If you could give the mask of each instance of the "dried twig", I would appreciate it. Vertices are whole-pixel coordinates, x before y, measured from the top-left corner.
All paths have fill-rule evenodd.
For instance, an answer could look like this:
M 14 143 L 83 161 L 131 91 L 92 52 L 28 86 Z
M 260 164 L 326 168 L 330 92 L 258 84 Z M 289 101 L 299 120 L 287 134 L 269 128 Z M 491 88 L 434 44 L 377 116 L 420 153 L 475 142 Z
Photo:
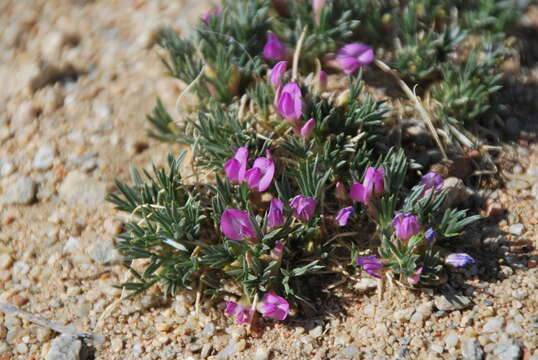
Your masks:
M 449 158 L 441 142 L 436 130 L 430 117 L 428 113 L 416 95 L 403 80 L 399 77 L 397 73 L 386 64 L 379 60 L 375 60 L 376 65 L 383 71 L 392 75 L 397 81 L 399 85 L 408 97 L 410 100 L 414 101 L 416 108 L 421 116 L 423 120 L 426 124 L 438 146 L 445 160 Z
M 41 326 L 49 328 L 56 332 L 63 334 L 68 335 L 82 339 L 88 344 L 93 345 L 91 344 L 101 343 L 104 341 L 103 337 L 100 335 L 90 333 L 76 330 L 73 326 L 67 326 L 54 323 L 40 316 L 21 309 L 14 305 L 9 303 L 0 303 L 0 311 L 10 315 L 16 315 L 21 317 L 28 321 Z
M 298 41 L 294 54 L 293 58 L 292 77 L 292 81 L 296 81 L 296 80 L 298 76 L 298 63 L 302 46 L 304 41 L 305 35 L 306 37 L 307 26 L 305 26 Z

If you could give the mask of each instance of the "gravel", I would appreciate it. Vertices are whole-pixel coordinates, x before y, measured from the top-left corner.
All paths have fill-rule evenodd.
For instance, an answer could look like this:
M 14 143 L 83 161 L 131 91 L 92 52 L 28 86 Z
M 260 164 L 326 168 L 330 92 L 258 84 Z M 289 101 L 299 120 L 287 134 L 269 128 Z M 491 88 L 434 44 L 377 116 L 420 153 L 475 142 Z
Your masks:
M 516 224 L 514 224 L 510 226 L 509 231 L 511 234 L 516 235 L 518 236 L 523 234 L 524 230 L 524 225 L 520 223 Z
M 28 177 L 23 176 L 17 178 L 15 182 L 8 186 L 5 191 L 0 197 L 0 204 L 4 204 L 8 205 L 10 204 L 17 205 L 15 204 L 26 205 L 32 203 L 35 198 L 36 192 L 36 183 L 32 179 Z
M 107 193 L 107 189 L 105 184 L 92 178 L 81 172 L 77 171 L 72 171 L 67 176 L 59 188 L 59 194 L 61 199 L 68 204 L 85 206 L 90 208 L 94 208 L 102 204 Z
M 449 294 L 451 295 L 442 295 L 434 297 L 434 303 L 437 309 L 441 311 L 452 311 L 464 309 L 472 306 L 472 301 L 468 297 L 461 295 Z
M 482 360 L 484 355 L 484 351 L 483 351 L 482 347 L 476 338 L 467 338 L 463 340 L 462 347 L 462 356 L 464 360 Z
M 523 352 L 523 345 L 518 341 L 511 339 L 507 340 L 498 344 L 494 347 L 493 352 L 500 360 L 520 360 L 522 356 Z
M 53 164 L 55 157 L 56 153 L 53 147 L 49 145 L 45 145 L 40 147 L 34 157 L 32 165 L 34 169 L 41 170 L 46 170 L 50 168 Z
M 86 358 L 83 353 L 83 346 L 82 342 L 78 339 L 74 337 L 65 335 L 61 335 L 55 339 L 52 343 L 51 347 L 47 355 L 47 360 L 85 360 Z

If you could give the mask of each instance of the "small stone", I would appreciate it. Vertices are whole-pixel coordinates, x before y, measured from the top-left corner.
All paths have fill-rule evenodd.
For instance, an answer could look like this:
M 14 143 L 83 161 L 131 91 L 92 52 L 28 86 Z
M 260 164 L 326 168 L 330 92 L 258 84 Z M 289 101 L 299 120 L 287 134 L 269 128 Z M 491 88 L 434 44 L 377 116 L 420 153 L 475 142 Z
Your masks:
M 115 235 L 119 234 L 122 230 L 122 225 L 121 223 L 110 218 L 106 218 L 103 224 L 104 231 L 111 235 Z
M 216 357 L 217 360 L 223 360 L 230 359 L 234 356 L 237 351 L 237 345 L 235 340 L 234 339 L 230 339 L 228 345 L 217 354 Z
M 517 180 L 512 180 L 506 183 L 506 188 L 509 190 L 521 190 L 525 189 L 529 187 L 529 183 L 525 181 Z
M 63 248 L 63 252 L 73 254 L 81 250 L 82 249 L 82 245 L 80 239 L 80 237 L 69 237 L 66 243 Z
M 212 348 L 212 344 L 207 344 L 207 343 L 203 345 L 200 355 L 201 359 L 203 359 L 207 358 L 211 351 L 213 347 Z
M 36 190 L 36 185 L 34 181 L 28 177 L 19 177 L 14 183 L 10 185 L 6 188 L 4 193 L 0 197 L 0 204 L 15 204 L 26 205 L 32 203 L 35 198 Z
M 514 291 L 512 294 L 513 297 L 518 300 L 524 300 L 527 296 L 527 292 L 523 290 L 516 290 L 518 291 Z M 0 263 L 1 265 L 1 261 Z
M 138 343 L 133 345 L 133 355 L 137 356 L 142 354 L 144 351 L 144 350 L 141 344 Z
M 444 339 L 445 343 L 448 348 L 451 348 L 456 346 L 459 340 L 459 336 L 457 332 L 453 330 L 452 329 Z
M 360 292 L 364 292 L 377 288 L 377 284 L 378 284 L 377 280 L 369 278 L 362 278 L 357 282 L 356 282 L 354 286 L 355 290 L 356 290 Z
M 309 332 L 309 335 L 315 338 L 316 338 L 322 335 L 323 331 L 323 329 L 321 325 L 316 327 Z
M 40 147 L 34 157 L 32 165 L 34 169 L 41 170 L 46 170 L 50 168 L 53 164 L 56 153 L 53 147 L 49 145 L 45 145 Z
M 484 352 L 481 345 L 476 338 L 464 338 L 462 346 L 462 356 L 464 360 L 482 360 L 484 356 Z
M 254 355 L 254 359 L 252 360 L 268 360 L 269 358 L 270 352 L 267 348 L 263 347 L 257 347 L 257 349 Z
M 435 352 L 440 354 L 443 353 L 444 349 L 443 346 L 436 344 L 432 344 L 431 347 L 431 349 Z
M 2 162 L 0 168 L 0 176 L 5 177 L 10 175 L 14 172 L 15 168 L 15 167 L 12 162 L 4 161 L 6 162 Z
M 493 354 L 497 356 L 501 360 L 520 360 L 523 352 L 522 349 L 522 344 L 518 341 L 510 339 L 500 343 L 495 346 L 493 350 Z
M 153 294 L 146 294 L 148 295 L 144 295 L 141 299 L 140 302 L 143 308 L 147 309 L 150 308 L 155 307 L 161 304 L 160 298 L 157 295 Z
M 442 295 L 434 297 L 434 303 L 438 310 L 445 311 L 452 311 L 464 309 L 470 307 L 472 304 L 471 300 L 467 297 L 460 295 L 450 294 L 452 295 Z
M 406 308 L 408 309 L 404 309 L 396 311 L 393 316 L 396 321 L 401 322 L 405 322 L 410 320 L 415 310 L 414 308 Z
M 74 337 L 66 335 L 61 335 L 54 340 L 49 351 L 47 356 L 47 360 L 81 360 L 82 342 L 78 339 Z
M 1 253 L 0 256 L 0 270 L 6 270 L 10 268 L 13 264 L 13 259 L 10 254 L 5 253 Z
M 503 276 L 504 274 L 504 277 L 508 277 L 512 275 L 513 275 L 514 271 L 513 270 L 511 267 L 505 265 L 501 265 L 500 267 L 500 271 Z
M 111 239 L 100 238 L 97 242 L 93 243 L 88 249 L 88 254 L 96 263 L 106 265 L 115 264 L 120 263 L 122 259 L 121 255 L 115 247 Z
M 52 333 L 51 329 L 44 327 L 38 327 L 36 331 L 36 337 L 38 341 L 42 343 L 47 341 L 51 338 L 52 334 Z
M 523 224 L 519 223 L 517 224 L 511 225 L 509 228 L 509 232 L 514 235 L 516 235 L 518 236 L 523 234 L 524 228 Z
M 20 128 L 33 122 L 36 117 L 37 117 L 39 113 L 39 109 L 33 105 L 31 101 L 24 101 L 18 108 L 11 121 L 11 125 L 16 128 Z
M 26 354 L 28 351 L 28 346 L 24 343 L 20 343 L 15 346 L 15 350 L 20 354 Z
M 122 351 L 124 345 L 123 344 L 123 340 L 119 338 L 116 338 L 111 341 L 111 350 L 114 352 L 118 353 Z
M 207 323 L 204 328 L 200 334 L 200 337 L 205 338 L 209 338 L 213 336 L 215 332 L 215 325 L 211 322 Z
M 101 182 L 89 177 L 81 171 L 71 171 L 64 180 L 59 189 L 59 195 L 62 200 L 68 204 L 85 206 L 87 208 L 94 208 L 101 204 L 104 200 L 107 192 L 106 185 Z
M 66 46 L 73 46 L 79 43 L 79 37 L 74 34 L 68 33 L 64 31 L 59 30 L 55 30 L 48 33 L 43 40 L 41 49 L 44 56 L 48 58 L 54 58 L 60 55 L 62 49 Z
M 356 346 L 350 345 L 343 349 L 342 355 L 346 358 L 351 359 L 355 359 L 357 358 L 359 354 L 359 350 Z
M 504 323 L 504 319 L 500 317 L 493 317 L 495 318 L 490 318 L 486 323 L 483 328 L 483 332 L 488 333 L 496 333 L 500 331 Z
M 509 334 L 516 334 L 522 332 L 523 330 L 519 324 L 518 324 L 514 321 L 509 321 L 506 327 L 506 333 Z

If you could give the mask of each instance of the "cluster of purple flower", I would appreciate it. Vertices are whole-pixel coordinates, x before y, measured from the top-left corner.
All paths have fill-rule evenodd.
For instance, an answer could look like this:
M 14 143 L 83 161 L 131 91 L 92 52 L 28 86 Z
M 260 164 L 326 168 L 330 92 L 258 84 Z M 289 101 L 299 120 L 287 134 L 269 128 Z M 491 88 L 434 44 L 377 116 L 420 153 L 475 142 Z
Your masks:
M 262 299 L 257 309 L 253 309 L 253 307 L 247 304 L 238 303 L 233 301 L 226 301 L 226 314 L 235 315 L 237 320 L 237 324 L 249 323 L 255 310 L 258 310 L 264 318 L 271 318 L 275 320 L 285 320 L 289 312 L 289 304 L 287 300 L 273 293 L 266 293 Z

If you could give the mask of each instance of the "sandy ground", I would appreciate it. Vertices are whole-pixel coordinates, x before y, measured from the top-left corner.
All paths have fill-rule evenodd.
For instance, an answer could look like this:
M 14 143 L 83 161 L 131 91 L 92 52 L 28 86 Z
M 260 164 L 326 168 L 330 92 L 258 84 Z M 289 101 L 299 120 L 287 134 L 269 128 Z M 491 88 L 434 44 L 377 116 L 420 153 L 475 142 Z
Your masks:
M 165 300 L 157 290 L 134 300 L 117 301 L 122 292 L 112 286 L 127 278 L 112 244 L 125 218 L 103 200 L 116 179 L 129 179 L 129 165 L 141 168 L 163 163 L 168 152 L 178 152 L 180 148 L 150 140 L 145 115 L 153 108 L 157 94 L 171 110 L 183 85 L 166 75 L 153 42 L 164 24 L 183 32 L 210 6 L 206 1 L 124 0 L 77 0 L 25 1 L 7 0 L 0 2 L 0 204 L 0 303 L 9 302 L 60 324 L 66 324 L 103 335 L 105 340 L 92 349 L 94 359 L 170 359 L 233 358 L 260 359 L 478 359 L 481 350 L 491 359 L 538 359 L 538 288 L 537 245 L 538 147 L 532 134 L 511 148 L 520 163 L 508 170 L 519 176 L 491 196 L 489 202 L 510 211 L 502 218 L 490 222 L 474 236 L 479 238 L 473 251 L 480 261 L 476 269 L 453 275 L 443 291 L 414 293 L 391 288 L 380 303 L 374 294 L 375 283 L 365 281 L 356 289 L 341 289 L 318 304 L 325 311 L 323 316 L 291 320 L 285 324 L 267 324 L 261 335 L 247 335 L 243 329 L 222 316 L 222 304 L 217 304 L 197 317 L 193 312 L 193 298 L 189 293 Z M 0 359 L 45 359 L 57 334 L 0 311 Z M 536 88 L 538 69 L 531 53 L 514 79 L 526 94 Z M 459 293 L 464 299 L 458 304 L 448 301 L 442 292 Z M 517 98 L 531 109 L 538 110 L 527 99 Z

